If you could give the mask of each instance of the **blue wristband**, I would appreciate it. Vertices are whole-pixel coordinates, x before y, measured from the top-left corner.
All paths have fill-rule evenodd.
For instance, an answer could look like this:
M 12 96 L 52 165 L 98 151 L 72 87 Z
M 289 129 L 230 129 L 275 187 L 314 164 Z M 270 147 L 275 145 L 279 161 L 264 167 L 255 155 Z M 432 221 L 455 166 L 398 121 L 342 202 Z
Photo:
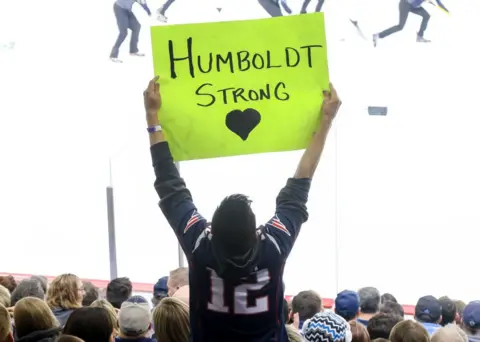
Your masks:
M 147 129 L 148 133 L 153 133 L 162 131 L 162 127 L 159 125 L 154 125 L 156 126 L 148 127 Z

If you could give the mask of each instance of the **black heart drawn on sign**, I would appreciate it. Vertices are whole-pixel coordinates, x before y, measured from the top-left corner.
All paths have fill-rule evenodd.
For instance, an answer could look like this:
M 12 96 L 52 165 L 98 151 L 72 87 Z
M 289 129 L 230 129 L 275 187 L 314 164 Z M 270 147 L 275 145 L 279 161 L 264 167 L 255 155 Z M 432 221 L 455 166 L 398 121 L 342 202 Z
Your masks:
M 246 141 L 249 135 L 253 130 L 261 121 L 261 117 L 260 113 L 256 109 L 248 108 L 243 111 L 239 110 L 233 110 L 229 112 L 226 116 L 226 120 L 225 122 L 228 129 L 239 136 L 243 141 Z

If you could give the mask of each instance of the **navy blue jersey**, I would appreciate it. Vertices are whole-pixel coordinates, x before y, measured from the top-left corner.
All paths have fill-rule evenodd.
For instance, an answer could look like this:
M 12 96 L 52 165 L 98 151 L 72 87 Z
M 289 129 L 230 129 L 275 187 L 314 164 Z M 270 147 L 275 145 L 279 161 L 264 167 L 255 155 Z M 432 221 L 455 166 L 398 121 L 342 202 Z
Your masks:
M 207 220 L 197 211 L 190 193 L 175 166 L 167 142 L 162 142 L 151 147 L 152 158 L 156 176 L 155 187 L 160 197 L 160 207 L 173 229 L 186 255 L 189 265 L 190 295 L 190 319 L 192 338 L 193 342 L 247 342 L 288 341 L 283 318 L 283 306 L 284 292 L 282 279 L 285 262 L 292 248 L 301 226 L 308 218 L 306 207 L 311 179 L 289 179 L 286 186 L 281 190 L 277 198 L 276 213 L 266 224 L 257 230 L 260 246 L 258 260 L 251 274 L 244 278 L 228 281 L 218 276 L 215 267 L 216 263 L 212 254 L 211 233 Z

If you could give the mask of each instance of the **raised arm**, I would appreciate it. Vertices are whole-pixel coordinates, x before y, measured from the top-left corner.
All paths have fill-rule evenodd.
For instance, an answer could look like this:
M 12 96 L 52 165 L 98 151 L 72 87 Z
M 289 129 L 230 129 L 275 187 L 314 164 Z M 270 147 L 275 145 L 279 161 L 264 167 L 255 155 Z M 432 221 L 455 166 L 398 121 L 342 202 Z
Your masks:
M 311 182 L 324 149 L 325 143 L 333 121 L 341 105 L 341 102 L 333 86 L 334 85 L 330 85 L 331 89 L 330 92 L 324 91 L 324 99 L 321 110 L 322 115 L 319 128 L 315 133 L 310 144 L 304 152 L 298 165 L 297 170 L 293 178 L 288 179 L 286 186 L 280 192 L 277 198 L 276 209 L 276 215 L 266 224 L 266 230 L 274 239 L 279 248 L 282 255 L 286 258 L 291 250 L 302 225 L 308 218 L 308 214 L 306 205 Z
M 145 11 L 146 11 L 149 16 L 151 16 L 151 12 L 146 1 L 147 0 L 136 0 L 136 2 L 140 4 Z
M 440 7 L 444 10 L 449 13 L 449 11 L 444 5 L 441 1 L 442 0 L 436 0 L 437 3 L 439 7 Z
M 160 208 L 174 231 L 188 259 L 190 258 L 195 246 L 196 242 L 207 226 L 207 222 L 197 211 L 192 199 L 191 193 L 187 188 L 176 167 L 167 142 L 162 132 L 158 115 L 161 105 L 161 100 L 157 76 L 149 84 L 144 93 L 144 98 L 150 142 L 151 156 L 156 178 L 154 185 L 157 192 L 160 198 Z

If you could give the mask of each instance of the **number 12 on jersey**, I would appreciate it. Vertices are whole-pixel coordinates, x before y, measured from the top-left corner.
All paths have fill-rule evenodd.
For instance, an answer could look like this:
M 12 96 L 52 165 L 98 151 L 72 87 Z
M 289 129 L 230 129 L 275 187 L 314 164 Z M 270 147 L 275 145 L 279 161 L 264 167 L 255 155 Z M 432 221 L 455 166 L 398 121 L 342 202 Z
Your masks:
M 253 273 L 252 275 L 254 282 L 237 285 L 233 290 L 233 314 L 243 315 L 256 314 L 267 312 L 269 309 L 269 300 L 268 295 L 253 298 L 255 303 L 254 305 L 249 305 L 249 296 L 252 296 L 251 291 L 256 291 L 260 290 L 269 283 L 270 279 L 269 271 L 266 269 Z M 225 313 L 230 313 L 230 308 L 225 305 L 225 287 L 224 280 L 218 276 L 214 270 L 210 270 L 211 290 L 211 297 L 208 303 L 208 309 L 216 312 Z

